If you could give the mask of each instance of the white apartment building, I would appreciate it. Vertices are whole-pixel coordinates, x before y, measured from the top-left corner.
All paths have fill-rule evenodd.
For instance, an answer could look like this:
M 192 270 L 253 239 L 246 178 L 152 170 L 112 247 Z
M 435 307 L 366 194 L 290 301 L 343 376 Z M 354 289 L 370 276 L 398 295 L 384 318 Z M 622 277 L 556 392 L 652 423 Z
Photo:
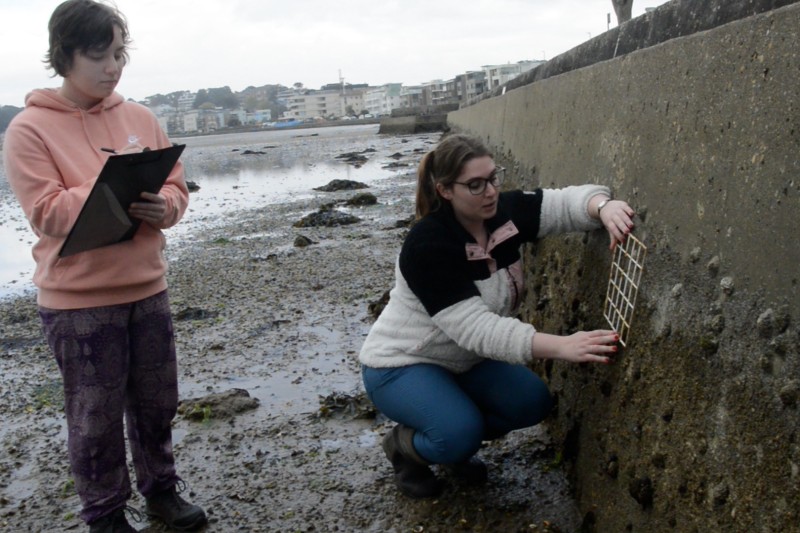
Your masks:
M 182 115 L 183 123 L 183 132 L 189 133 L 193 133 L 199 130 L 199 111 L 192 111 L 194 112 L 189 112 Z
M 188 111 L 192 109 L 196 98 L 196 94 L 189 91 L 185 91 L 179 96 L 178 101 L 178 111 L 181 112 Z
M 438 105 L 446 103 L 448 97 L 447 86 L 448 82 L 438 79 L 424 83 L 422 84 L 423 92 L 423 101 L 424 105 Z
M 345 88 L 342 97 L 341 104 L 342 108 L 340 116 L 353 115 L 360 115 L 365 109 L 365 93 L 367 89 L 351 89 Z
M 486 91 L 487 84 L 486 81 L 486 75 L 484 71 L 468 71 L 464 74 L 459 75 L 455 77 L 456 85 L 456 93 L 459 101 L 464 102 L 469 101 L 479 95 Z
M 366 110 L 370 113 L 377 116 L 382 115 L 390 115 L 392 109 L 401 107 L 401 83 L 390 83 L 377 87 L 371 87 L 367 89 L 364 95 L 364 105 Z
M 507 82 L 545 62 L 540 60 L 526 61 L 528 60 L 515 63 L 511 63 L 499 65 L 487 65 L 482 67 L 486 78 L 486 89 L 491 90 L 495 88 L 506 84 Z
M 241 123 L 246 114 L 243 110 L 229 112 L 220 108 L 214 109 L 199 109 L 177 115 L 182 119 L 182 131 L 186 133 L 208 133 L 227 126 L 227 122 L 232 114 L 238 117 Z
M 283 114 L 283 118 L 290 118 L 301 120 L 320 118 L 337 117 L 342 115 L 342 101 L 341 96 L 338 90 L 313 91 L 313 90 L 298 91 L 291 95 L 286 95 L 286 104 L 287 110 Z
M 405 108 L 413 108 L 423 106 L 423 86 L 402 86 L 400 92 L 400 107 Z
M 264 109 L 260 110 L 256 110 L 247 114 L 242 110 L 237 110 L 237 112 L 231 112 L 236 114 L 237 118 L 244 124 L 261 124 L 272 121 L 272 113 L 270 109 Z M 244 115 L 244 120 L 242 120 L 242 115 Z
M 173 132 L 170 129 L 170 119 L 166 114 L 162 114 L 157 116 L 157 120 L 160 128 L 165 132 L 169 134 Z

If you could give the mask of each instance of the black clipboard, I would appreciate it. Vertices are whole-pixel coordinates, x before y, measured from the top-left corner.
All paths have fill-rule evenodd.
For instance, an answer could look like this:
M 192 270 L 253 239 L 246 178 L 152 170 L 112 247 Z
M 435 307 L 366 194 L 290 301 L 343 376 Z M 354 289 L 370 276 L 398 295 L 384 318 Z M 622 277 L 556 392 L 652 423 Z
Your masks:
M 163 185 L 183 152 L 185 145 L 173 145 L 172 147 L 135 153 L 110 156 L 106 162 L 64 243 L 59 253 L 59 258 L 132 239 L 142 221 L 128 216 L 129 204 L 139 200 L 142 192 L 157 193 Z

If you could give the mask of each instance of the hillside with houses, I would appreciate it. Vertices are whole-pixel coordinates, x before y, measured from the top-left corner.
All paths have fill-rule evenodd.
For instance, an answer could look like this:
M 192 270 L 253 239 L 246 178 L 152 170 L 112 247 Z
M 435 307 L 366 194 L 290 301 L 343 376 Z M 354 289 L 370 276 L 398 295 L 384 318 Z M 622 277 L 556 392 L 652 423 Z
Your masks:
M 146 97 L 141 103 L 151 108 L 158 118 L 163 129 L 171 135 L 206 134 L 228 129 L 249 128 L 277 128 L 317 122 L 343 121 L 384 116 L 397 109 L 422 110 L 448 105 L 457 106 L 499 86 L 543 63 L 543 61 L 527 61 L 483 66 L 480 70 L 468 71 L 447 80 L 438 79 L 417 85 L 405 85 L 401 83 L 388 83 L 378 86 L 346 83 L 342 80 L 313 89 L 297 83 L 290 87 L 279 85 L 251 86 L 237 93 L 228 87 L 201 89 L 196 92 L 180 91 Z M 22 109 L 3 105 L 0 126 L 0 132 L 4 132 L 8 122 Z

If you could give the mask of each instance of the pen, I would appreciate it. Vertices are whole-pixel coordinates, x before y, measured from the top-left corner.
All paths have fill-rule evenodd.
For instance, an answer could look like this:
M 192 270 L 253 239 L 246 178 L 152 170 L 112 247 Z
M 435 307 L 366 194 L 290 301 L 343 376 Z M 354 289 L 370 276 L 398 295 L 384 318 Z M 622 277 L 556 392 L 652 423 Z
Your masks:
M 105 147 L 101 147 L 100 150 L 106 152 L 113 154 L 118 154 L 118 153 L 115 149 Z M 142 152 L 147 152 L 152 150 L 147 146 L 142 149 Z

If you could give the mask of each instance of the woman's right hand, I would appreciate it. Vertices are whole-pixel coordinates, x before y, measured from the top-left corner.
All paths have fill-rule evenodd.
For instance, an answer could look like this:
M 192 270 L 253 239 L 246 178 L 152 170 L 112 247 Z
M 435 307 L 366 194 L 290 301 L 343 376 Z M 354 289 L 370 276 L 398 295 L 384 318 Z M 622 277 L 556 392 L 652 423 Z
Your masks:
M 618 333 L 611 330 L 595 330 L 586 332 L 582 331 L 566 336 L 560 336 L 537 332 L 533 335 L 532 347 L 533 357 L 543 359 L 556 359 L 576 363 L 590 362 L 607 364 L 611 363 L 610 356 L 615 355 L 618 349 L 616 345 L 619 339 Z

